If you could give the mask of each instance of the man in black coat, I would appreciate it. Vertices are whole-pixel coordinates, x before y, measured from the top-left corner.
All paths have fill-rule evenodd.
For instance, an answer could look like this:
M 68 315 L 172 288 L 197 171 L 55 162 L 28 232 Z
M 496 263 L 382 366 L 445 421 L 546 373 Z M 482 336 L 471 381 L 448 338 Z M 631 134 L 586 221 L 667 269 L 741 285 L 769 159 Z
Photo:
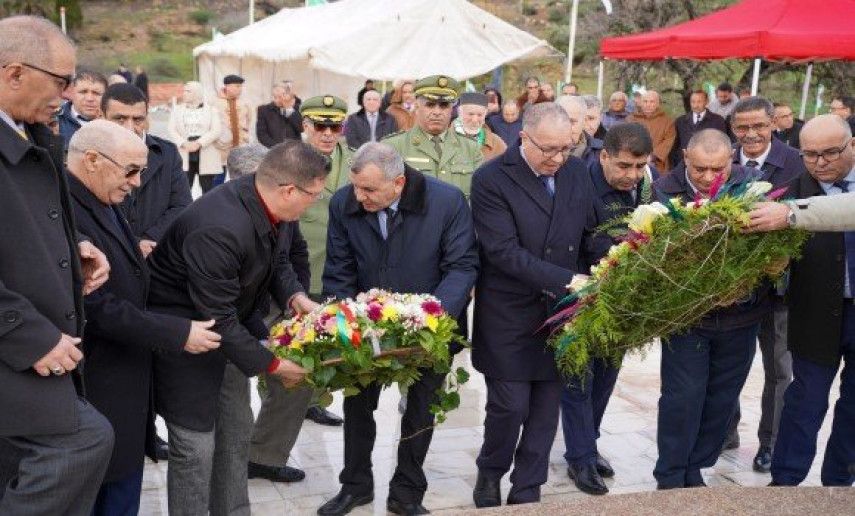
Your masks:
M 547 333 L 538 331 L 577 272 L 584 272 L 585 254 L 593 240 L 589 236 L 595 227 L 595 196 L 589 174 L 583 161 L 570 155 L 573 151 L 573 123 L 562 107 L 552 102 L 530 105 L 524 113 L 521 143 L 510 147 L 503 156 L 485 163 L 473 176 L 471 201 L 480 247 L 482 271 L 476 284 L 472 359 L 474 367 L 486 377 L 487 395 L 484 441 L 477 459 L 478 479 L 473 495 L 477 507 L 501 505 L 500 480 L 514 464 L 508 503 L 538 502 L 541 485 L 547 481 L 549 455 L 557 428 L 563 382 L 556 367 L 554 353 L 546 347 Z
M 218 347 L 219 335 L 205 330 L 215 321 L 199 322 L 145 311 L 149 274 L 133 233 L 116 206 L 138 185 L 147 159 L 147 146 L 133 133 L 105 120 L 95 120 L 79 129 L 71 139 L 68 148 L 69 183 L 78 229 L 107 254 L 112 268 L 110 279 L 100 289 L 85 297 L 84 304 L 88 321 L 83 349 L 86 362 L 84 373 L 88 399 L 109 420 L 115 431 L 115 445 L 110 463 L 93 510 L 95 514 L 135 514 L 139 509 L 145 450 L 154 451 L 154 416 L 150 401 L 152 390 L 151 377 L 152 349 L 178 353 L 184 350 L 194 354 Z
M 18 16 L 0 20 L 1 61 L 0 76 L 0 386 L 0 420 L 1 470 L 11 472 L 14 481 L 2 480 L 0 514 L 52 514 L 89 515 L 113 448 L 113 431 L 108 421 L 84 399 L 83 379 L 76 367 L 83 357 L 78 347 L 84 326 L 83 294 L 93 292 L 105 282 L 110 269 L 102 252 L 76 232 L 63 163 L 63 141 L 45 126 L 69 90 L 76 63 L 74 44 L 54 25 L 40 17 Z
M 775 126 L 773 135 L 791 147 L 798 149 L 800 148 L 799 137 L 800 132 L 804 124 L 803 120 L 795 119 L 792 108 L 787 103 L 774 103 L 774 122 Z
M 257 110 L 256 133 L 259 143 L 269 148 L 288 139 L 300 141 L 302 132 L 302 118 L 300 114 L 296 96 L 288 91 L 285 85 L 277 84 L 272 91 L 273 99 L 271 103 L 259 106 Z
M 225 445 L 248 446 L 248 441 L 224 443 L 219 438 L 232 427 L 245 423 L 222 417 L 224 413 L 216 408 L 227 360 L 248 377 L 267 371 L 289 386 L 300 383 L 306 371 L 293 363 L 276 359 L 245 326 L 265 299 L 275 272 L 277 230 L 280 223 L 294 221 L 322 193 L 329 166 L 324 157 L 302 142 L 290 141 L 271 148 L 255 175 L 228 182 L 189 206 L 169 228 L 149 259 L 152 276 L 148 303 L 152 310 L 193 319 L 216 319 L 214 330 L 222 335 L 221 349 L 204 355 L 158 355 L 155 359 L 155 391 L 157 410 L 166 421 L 169 434 L 168 506 L 170 514 L 224 514 L 229 512 L 230 492 L 246 489 L 246 461 L 238 468 L 212 468 L 216 455 L 247 452 L 243 450 L 232 451 Z M 295 276 L 290 287 L 292 305 L 309 302 Z
M 726 133 L 728 129 L 725 119 L 721 116 L 708 110 L 708 94 L 703 90 L 698 89 L 690 94 L 690 112 L 675 118 L 675 128 L 677 135 L 671 153 L 670 160 L 673 169 L 682 163 L 683 152 L 692 136 L 697 132 L 704 129 L 716 129 Z
M 345 124 L 344 134 L 349 147 L 357 149 L 363 144 L 370 141 L 379 141 L 386 136 L 399 130 L 394 118 L 384 111 L 380 111 L 381 99 L 380 93 L 375 90 L 369 90 L 364 93 L 362 107 L 359 111 L 349 116 Z
M 102 98 L 101 108 L 104 118 L 134 132 L 143 139 L 149 151 L 145 173 L 140 178 L 141 185 L 129 194 L 120 207 L 132 229 L 144 258 L 148 257 L 167 228 L 184 209 L 192 203 L 192 197 L 178 150 L 173 143 L 145 132 L 148 126 L 148 102 L 144 94 L 135 86 L 123 82 L 108 87 Z
M 608 493 L 608 489 L 602 478 L 614 477 L 614 471 L 608 461 L 598 453 L 596 441 L 600 434 L 599 427 L 619 373 L 619 367 L 605 360 L 594 360 L 584 381 L 571 380 L 563 389 L 561 400 L 562 426 L 566 450 L 564 455 L 570 477 L 581 491 L 596 495 Z M 589 169 L 595 196 L 596 227 L 619 220 L 641 204 L 650 202 L 651 183 L 659 175 L 649 171 L 648 159 L 653 150 L 653 144 L 647 129 L 639 123 L 629 122 L 614 126 L 606 135 L 598 163 Z M 595 264 L 615 242 L 607 233 L 596 233 L 596 251 L 586 258 L 589 264 Z
M 826 486 L 852 486 L 855 479 L 852 466 L 855 462 L 855 351 L 855 288 L 855 232 L 837 233 L 813 233 L 802 251 L 802 257 L 792 265 L 788 295 L 789 307 L 788 343 L 792 356 L 794 379 L 786 391 L 777 442 L 773 455 L 771 468 L 773 485 L 799 485 L 807 476 L 816 453 L 816 438 L 827 411 L 830 391 L 841 364 L 845 364 L 840 375 L 840 392 L 821 470 L 822 484 Z M 855 141 L 847 124 L 835 115 L 822 115 L 807 122 L 801 132 L 801 148 L 809 174 L 803 175 L 788 193 L 799 199 L 819 195 L 833 195 L 855 191 Z
M 384 143 L 367 143 L 354 156 L 349 185 L 338 190 L 331 200 L 326 259 L 323 277 L 323 295 L 343 299 L 374 288 L 405 293 L 430 293 L 438 298 L 449 315 L 456 318 L 465 310 L 478 270 L 478 258 L 470 210 L 463 194 L 459 189 L 407 167 L 394 149 Z M 399 442 L 397 467 L 390 483 L 386 509 L 396 514 L 427 514 L 421 503 L 428 484 L 422 467 L 431 441 L 434 418 L 428 409 L 445 377 L 427 369 L 421 371 L 421 378 L 408 388 L 406 409 L 401 424 L 401 435 L 407 437 Z M 373 414 L 382 388 L 374 383 L 356 395 L 344 398 L 344 417 L 345 465 L 340 475 L 341 491 L 317 511 L 322 515 L 340 515 L 373 500 L 375 492 L 370 460 L 377 430 Z

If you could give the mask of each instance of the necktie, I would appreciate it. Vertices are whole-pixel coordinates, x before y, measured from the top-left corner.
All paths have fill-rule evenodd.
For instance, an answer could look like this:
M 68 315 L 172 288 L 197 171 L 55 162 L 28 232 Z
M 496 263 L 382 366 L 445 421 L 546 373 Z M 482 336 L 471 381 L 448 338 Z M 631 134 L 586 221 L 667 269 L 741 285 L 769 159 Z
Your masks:
M 435 150 L 437 154 L 438 159 L 441 160 L 442 156 L 442 151 L 441 142 L 442 144 L 440 137 L 437 135 L 435 135 L 431 137 L 431 141 L 433 142 Z
M 855 232 L 849 231 L 844 233 L 846 257 L 846 264 L 845 289 L 844 296 L 853 297 L 852 286 L 852 282 L 855 277 Z M 833 186 L 838 187 L 842 193 L 849 193 L 850 181 L 842 180 L 833 184 Z
M 232 147 L 237 147 L 240 143 L 240 136 L 239 129 L 237 108 L 236 99 L 228 99 L 229 119 L 230 127 L 232 135 Z
M 125 228 L 120 221 L 119 216 L 116 212 L 116 208 L 112 206 L 108 206 L 106 207 L 108 214 L 108 216 L 119 232 L 125 239 L 132 249 L 136 246 L 134 241 L 125 229 Z
M 755 160 L 748 160 L 745 165 L 746 167 L 757 168 L 758 168 L 759 163 Z
M 397 210 L 390 207 L 388 207 L 381 211 L 382 215 L 378 214 L 378 219 L 382 236 L 384 240 L 388 239 L 389 232 L 394 226 L 394 221 Z
M 552 176 L 541 175 L 540 178 L 550 198 L 554 197 L 555 190 L 554 183 L 554 177 Z
M 695 122 L 694 120 L 695 125 L 699 124 L 701 120 L 701 115 L 697 113 L 693 116 L 695 116 Z
M 372 113 L 368 115 L 368 119 L 370 128 L 370 141 L 376 141 L 376 127 L 377 117 L 376 113 Z
M 844 180 L 836 182 L 832 184 L 835 186 L 841 189 L 842 193 L 848 193 L 849 191 L 849 181 Z

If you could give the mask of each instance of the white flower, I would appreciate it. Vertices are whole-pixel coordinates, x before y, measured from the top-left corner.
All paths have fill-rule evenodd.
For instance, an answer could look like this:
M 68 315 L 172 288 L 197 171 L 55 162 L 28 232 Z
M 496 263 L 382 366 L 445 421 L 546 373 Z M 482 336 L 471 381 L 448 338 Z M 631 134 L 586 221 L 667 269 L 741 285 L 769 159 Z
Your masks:
M 636 208 L 631 215 L 628 224 L 629 228 L 635 231 L 647 234 L 652 234 L 652 228 L 653 220 L 661 216 L 668 214 L 668 208 L 658 202 L 654 202 L 648 205 L 641 205 Z
M 746 191 L 746 197 L 762 197 L 772 189 L 772 184 L 768 182 L 762 181 L 753 181 L 749 186 Z
M 590 276 L 582 274 L 575 274 L 572 279 L 570 283 L 566 288 L 572 292 L 577 292 L 581 290 L 588 285 L 591 281 Z

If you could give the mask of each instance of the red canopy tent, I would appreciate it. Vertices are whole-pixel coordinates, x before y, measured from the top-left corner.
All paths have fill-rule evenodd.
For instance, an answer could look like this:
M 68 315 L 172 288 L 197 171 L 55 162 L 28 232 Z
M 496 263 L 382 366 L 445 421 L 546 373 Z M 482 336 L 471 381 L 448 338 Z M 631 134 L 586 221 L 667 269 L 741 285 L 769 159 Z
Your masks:
M 646 33 L 602 39 L 599 52 L 605 59 L 638 60 L 688 59 L 703 60 L 738 58 L 755 58 L 755 65 L 752 92 L 756 94 L 760 59 L 779 61 L 855 60 L 855 0 L 744 0 L 737 4 L 690 21 Z M 811 69 L 809 65 L 802 105 L 804 106 Z

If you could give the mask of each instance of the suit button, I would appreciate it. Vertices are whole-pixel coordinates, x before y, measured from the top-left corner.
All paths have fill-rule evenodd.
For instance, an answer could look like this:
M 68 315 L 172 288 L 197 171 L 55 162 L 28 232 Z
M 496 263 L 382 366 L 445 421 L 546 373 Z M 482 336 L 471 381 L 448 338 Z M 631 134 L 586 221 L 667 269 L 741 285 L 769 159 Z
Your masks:
M 571 245 L 568 247 L 568 251 L 571 252 L 575 251 L 573 250 L 575 249 L 573 245 Z
M 70 311 L 65 314 L 66 319 L 69 320 L 75 320 L 77 316 L 75 312 L 74 311 Z
M 552 250 L 552 249 L 548 247 L 547 249 L 546 247 L 545 253 L 548 254 L 546 255 L 551 254 Z
M 841 313 L 842 312 L 838 309 L 832 309 L 831 311 L 831 315 L 835 316 L 839 316 Z
M 135 268 L 133 272 L 134 276 L 135 276 L 139 277 L 141 274 L 141 270 L 139 268 Z
M 11 310 L 3 313 L 3 320 L 7 323 L 14 323 L 18 321 L 19 319 L 19 314 L 17 311 Z
M 65 269 L 69 267 L 70 263 L 67 259 L 64 258 L 60 260 L 59 263 L 60 268 Z
M 59 214 L 58 210 L 51 208 L 48 212 L 48 216 L 51 220 L 55 220 L 59 218 Z
M 33 161 L 37 163 L 41 161 L 41 157 L 39 154 L 35 153 L 34 155 L 33 153 Z

